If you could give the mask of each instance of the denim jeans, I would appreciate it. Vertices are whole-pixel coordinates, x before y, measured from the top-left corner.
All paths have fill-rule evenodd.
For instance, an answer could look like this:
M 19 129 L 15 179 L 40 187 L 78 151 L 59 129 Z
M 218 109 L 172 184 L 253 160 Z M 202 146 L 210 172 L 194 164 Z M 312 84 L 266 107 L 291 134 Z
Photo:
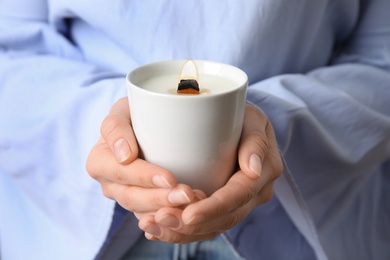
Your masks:
M 194 242 L 189 244 L 171 244 L 158 241 L 150 241 L 142 236 L 132 248 L 126 254 L 121 260 L 156 260 L 180 260 L 191 259 L 214 260 L 242 260 L 242 259 L 230 244 L 226 240 L 224 236 L 219 236 L 211 240 L 207 241 Z

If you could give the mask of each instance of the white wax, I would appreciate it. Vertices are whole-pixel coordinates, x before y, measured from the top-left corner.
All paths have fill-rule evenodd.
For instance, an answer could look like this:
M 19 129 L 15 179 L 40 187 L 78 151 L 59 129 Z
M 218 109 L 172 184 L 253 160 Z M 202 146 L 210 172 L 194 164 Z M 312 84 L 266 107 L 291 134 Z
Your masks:
M 200 91 L 200 95 L 207 95 L 221 93 L 230 91 L 237 88 L 238 84 L 232 80 L 225 77 L 218 76 L 205 74 L 200 74 L 198 81 Z M 189 95 L 187 94 L 178 94 L 177 91 L 179 80 L 178 74 L 167 74 L 169 75 L 158 76 L 150 78 L 136 84 L 140 87 L 144 89 L 159 93 L 171 94 L 176 95 Z

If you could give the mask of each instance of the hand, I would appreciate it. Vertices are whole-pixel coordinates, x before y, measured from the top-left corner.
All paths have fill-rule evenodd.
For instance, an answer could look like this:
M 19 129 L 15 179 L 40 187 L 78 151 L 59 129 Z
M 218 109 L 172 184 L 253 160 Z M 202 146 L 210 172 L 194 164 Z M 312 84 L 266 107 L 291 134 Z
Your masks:
M 268 201 L 272 198 L 274 180 L 280 176 L 283 167 L 272 126 L 264 114 L 252 105 L 246 106 L 243 130 L 238 152 L 240 170 L 233 174 L 224 187 L 218 190 L 208 198 L 189 204 L 186 208 L 166 207 L 160 209 L 153 215 L 144 215 L 139 222 L 140 228 L 144 230 L 147 238 L 153 240 L 158 239 L 162 241 L 176 243 L 187 243 L 195 241 L 210 239 L 229 229 L 245 218 L 254 207 Z
M 227 184 L 207 199 L 202 191 L 192 191 L 189 186 L 182 184 L 177 185 L 174 177 L 171 173 L 164 169 L 148 163 L 138 158 L 138 148 L 131 126 L 127 99 L 123 98 L 116 103 L 103 123 L 101 130 L 103 136 L 92 150 L 87 163 L 87 169 L 91 176 L 101 182 L 103 193 L 108 197 L 114 199 L 125 208 L 135 213 L 140 221 L 138 226 L 145 231 L 146 237 L 150 239 L 159 239 L 166 242 L 185 243 L 194 241 L 210 239 L 230 228 L 243 219 L 254 207 L 271 199 L 273 191 L 273 181 L 281 174 L 282 165 L 272 127 L 267 118 L 255 107 L 247 105 L 245 115 L 243 131 L 238 153 L 240 170 L 231 177 Z
M 86 165 L 88 173 L 101 184 L 103 194 L 107 197 L 116 201 L 123 207 L 130 211 L 134 212 L 138 217 L 151 214 L 163 207 L 167 207 L 178 206 L 196 201 L 205 196 L 201 191 L 193 190 L 187 185 L 181 184 L 177 184 L 174 175 L 165 169 L 149 163 L 139 158 L 138 157 L 138 145 L 131 126 L 129 111 L 129 107 L 127 98 L 123 98 L 114 104 L 110 112 L 101 125 L 101 132 L 102 136 L 98 142 L 93 148 L 90 153 Z

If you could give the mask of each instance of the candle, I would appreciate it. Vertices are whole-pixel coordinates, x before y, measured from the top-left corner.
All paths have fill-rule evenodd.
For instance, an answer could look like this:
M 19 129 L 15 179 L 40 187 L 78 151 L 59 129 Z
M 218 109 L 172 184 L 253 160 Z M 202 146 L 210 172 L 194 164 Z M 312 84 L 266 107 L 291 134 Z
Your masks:
M 206 61 L 192 61 L 197 69 L 183 69 L 183 64 L 191 64 L 191 62 L 179 60 L 159 62 L 145 65 L 130 72 L 127 77 L 130 112 L 132 125 L 141 153 L 142 158 L 151 163 L 167 169 L 174 174 L 178 183 L 184 183 L 189 185 L 194 189 L 202 189 L 208 196 L 224 185 L 230 176 L 234 173 L 237 157 L 237 149 L 243 123 L 247 82 L 247 77 L 244 72 L 230 65 Z M 177 93 L 179 81 L 188 80 L 196 80 L 199 84 L 200 94 L 187 94 Z

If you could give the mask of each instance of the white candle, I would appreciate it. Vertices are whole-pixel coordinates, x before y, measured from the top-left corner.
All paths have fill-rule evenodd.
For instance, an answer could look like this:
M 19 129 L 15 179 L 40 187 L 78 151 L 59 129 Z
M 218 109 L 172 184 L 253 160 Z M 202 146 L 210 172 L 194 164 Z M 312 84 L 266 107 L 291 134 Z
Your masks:
M 131 119 L 134 132 L 144 159 L 151 163 L 167 169 L 175 175 L 178 183 L 186 183 L 194 189 L 201 189 L 209 196 L 217 189 L 224 185 L 228 179 L 234 172 L 236 165 L 237 147 L 242 130 L 247 82 L 247 77 L 244 72 L 230 65 L 206 61 L 195 61 L 198 68 L 194 74 L 194 70 L 182 70 L 185 61 L 179 60 L 175 61 L 164 61 L 146 65 L 135 69 L 128 74 L 127 79 Z M 199 85 L 201 94 L 178 94 L 177 90 L 180 79 L 186 79 L 195 74 Z

